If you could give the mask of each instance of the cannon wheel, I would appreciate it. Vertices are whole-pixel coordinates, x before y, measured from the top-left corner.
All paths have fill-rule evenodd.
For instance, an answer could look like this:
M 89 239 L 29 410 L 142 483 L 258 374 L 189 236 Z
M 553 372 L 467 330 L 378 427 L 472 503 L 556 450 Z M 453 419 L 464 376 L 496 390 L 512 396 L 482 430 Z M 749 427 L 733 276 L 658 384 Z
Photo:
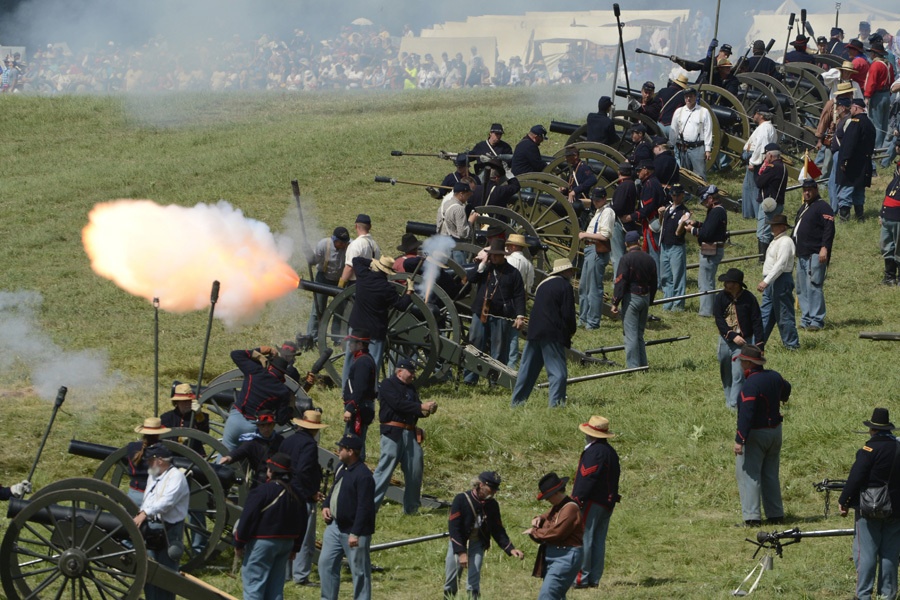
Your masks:
M 617 176 L 619 164 L 626 161 L 625 157 L 619 152 L 613 148 L 605 145 L 591 142 L 580 142 L 572 145 L 580 150 L 580 157 L 592 168 L 599 182 L 594 186 L 608 187 L 617 182 L 617 178 L 607 179 L 604 175 L 604 171 L 609 167 Z M 563 176 L 567 180 L 570 169 L 564 155 L 564 149 L 561 149 L 547 165 L 545 172 Z
M 82 490 L 101 494 L 115 501 L 127 511 L 133 517 L 139 512 L 139 508 L 132 501 L 125 492 L 109 483 L 98 479 L 85 477 L 78 477 L 56 481 L 43 487 L 30 497 L 31 502 L 47 494 L 62 490 Z
M 210 431 L 218 442 L 223 436 L 224 425 L 234 400 L 242 387 L 244 375 L 239 369 L 233 369 L 214 378 L 203 390 L 200 395 L 199 401 L 204 407 L 210 419 Z M 297 401 L 312 402 L 299 383 L 288 376 L 285 380 L 285 385 L 290 389 Z M 232 402 L 226 403 L 215 396 L 223 393 L 231 393 Z M 202 444 L 208 443 L 201 439 Z
M 61 489 L 35 495 L 29 503 L 10 523 L 0 548 L 0 563 L 2 567 L 2 585 L 7 598 L 14 600 L 29 598 L 120 598 L 126 600 L 136 600 L 141 596 L 148 571 L 147 551 L 142 537 L 129 512 L 110 496 L 82 489 Z M 30 519 L 54 505 L 72 513 L 80 509 L 94 510 L 112 515 L 120 525 L 117 531 L 128 543 L 113 542 L 110 533 L 97 527 L 96 521 L 51 518 L 51 524 L 41 524 Z
M 783 67 L 786 74 L 784 85 L 788 90 L 795 104 L 798 115 L 798 125 L 805 126 L 811 126 L 817 122 L 829 97 L 829 92 L 819 77 L 824 72 L 822 68 L 812 64 L 798 63 L 789 63 Z
M 740 97 L 746 113 L 751 116 L 755 106 L 759 103 L 759 99 L 751 99 L 747 92 L 753 90 L 764 96 L 767 103 L 774 108 L 774 114 L 773 123 L 780 132 L 783 128 L 785 122 L 795 122 L 793 100 L 786 111 L 779 101 L 777 94 L 781 93 L 789 97 L 791 93 L 776 79 L 762 73 L 746 73 L 737 75 L 738 81 L 747 88 L 742 89 Z
M 519 233 L 523 235 L 539 238 L 539 234 L 528 220 L 518 213 L 505 207 L 493 206 L 487 205 L 474 209 L 481 214 L 490 215 L 495 214 L 505 218 L 507 222 L 503 222 L 507 229 L 514 233 Z M 548 260 L 545 250 L 537 253 L 533 258 L 537 259 L 539 267 L 544 270 L 548 269 L 547 264 Z M 529 252 L 526 248 L 525 252 Z
M 435 317 L 422 299 L 413 293 L 411 306 L 407 310 L 402 311 L 391 308 L 388 315 L 388 331 L 385 347 L 382 371 L 387 364 L 392 364 L 401 357 L 410 359 L 417 364 L 419 369 L 417 379 L 420 385 L 426 385 L 433 382 L 439 357 L 440 332 Z M 355 297 L 355 284 L 345 289 L 331 300 L 325 310 L 319 332 L 318 346 L 321 351 L 325 351 L 330 344 L 339 345 L 349 331 L 349 318 Z M 334 381 L 340 383 L 345 356 L 345 352 L 335 352 L 326 363 L 325 368 Z M 397 291 L 401 294 L 406 291 L 398 284 Z
M 548 183 L 542 180 L 544 174 L 530 174 L 534 177 L 524 180 L 520 178 L 522 189 L 514 201 L 508 206 L 530 223 L 536 234 L 547 247 L 547 260 L 550 265 L 556 258 L 567 258 L 574 263 L 579 249 L 578 230 L 578 220 L 573 207 L 562 194 L 555 183 Z M 551 181 L 558 180 L 556 176 L 548 175 Z
M 202 512 L 207 522 L 212 521 L 212 528 L 205 530 L 193 522 L 191 514 L 185 519 L 185 554 L 187 561 L 182 563 L 181 570 L 190 571 L 203 566 L 216 549 L 219 540 L 225 539 L 226 529 L 230 535 L 230 525 L 225 492 L 215 472 L 205 459 L 188 447 L 172 440 L 163 440 L 163 444 L 177 456 L 187 459 L 192 465 L 185 474 L 188 479 L 190 490 L 190 513 Z M 128 484 L 128 479 L 121 461 L 126 455 L 126 446 L 114 452 L 103 461 L 94 473 L 94 477 L 108 482 L 118 488 Z M 198 550 L 193 549 L 192 543 L 194 534 L 203 536 L 206 543 Z M 208 543 L 214 539 L 217 543 Z

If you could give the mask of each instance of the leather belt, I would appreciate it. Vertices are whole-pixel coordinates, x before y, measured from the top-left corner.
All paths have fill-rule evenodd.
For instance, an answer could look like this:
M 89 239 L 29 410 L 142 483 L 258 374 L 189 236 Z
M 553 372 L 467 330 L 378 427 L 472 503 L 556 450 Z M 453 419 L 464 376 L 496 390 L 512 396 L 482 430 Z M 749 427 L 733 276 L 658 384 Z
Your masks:
M 688 148 L 695 148 L 703 145 L 703 141 L 690 142 L 684 141 L 683 145 Z
M 410 431 L 415 431 L 417 426 L 395 421 L 389 421 L 387 422 L 382 422 L 381 425 L 401 428 Z

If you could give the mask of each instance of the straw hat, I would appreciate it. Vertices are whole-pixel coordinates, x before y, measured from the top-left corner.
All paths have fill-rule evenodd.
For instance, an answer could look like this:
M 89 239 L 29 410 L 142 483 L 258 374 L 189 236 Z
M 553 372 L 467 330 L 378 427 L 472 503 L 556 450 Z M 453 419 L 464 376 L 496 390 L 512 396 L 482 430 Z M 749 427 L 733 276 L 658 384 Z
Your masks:
M 510 234 L 507 239 L 506 244 L 509 245 L 514 245 L 522 247 L 527 247 L 527 243 L 524 236 L 520 234 Z
M 303 413 L 303 417 L 299 419 L 296 418 L 292 419 L 292 423 L 297 426 L 305 429 L 314 430 L 325 429 L 328 425 L 322 423 L 320 411 L 308 410 Z
M 574 270 L 574 267 L 569 259 L 565 258 L 562 258 L 554 260 L 553 267 L 549 275 L 554 275 L 562 273 L 570 270 Z
M 616 434 L 611 433 L 609 430 L 609 420 L 604 417 L 595 415 L 590 417 L 589 422 L 579 425 L 579 430 L 589 436 L 597 438 L 610 438 L 615 437 Z
M 377 260 L 372 258 L 370 265 L 370 270 L 375 271 L 379 271 L 387 275 L 393 275 L 395 272 L 393 268 L 394 261 L 389 256 L 383 256 Z
M 144 420 L 142 425 L 139 426 L 134 429 L 135 433 L 147 435 L 159 435 L 170 432 L 171 429 L 163 426 L 160 417 L 149 417 Z

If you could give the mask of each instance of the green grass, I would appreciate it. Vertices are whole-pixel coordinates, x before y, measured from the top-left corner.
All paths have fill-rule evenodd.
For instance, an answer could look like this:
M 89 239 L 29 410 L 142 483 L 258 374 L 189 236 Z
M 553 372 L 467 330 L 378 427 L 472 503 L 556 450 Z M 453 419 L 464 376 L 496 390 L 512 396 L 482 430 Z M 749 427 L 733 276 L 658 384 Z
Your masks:
M 297 233 L 290 179 L 299 178 L 308 227 L 320 233 L 351 222 L 359 211 L 373 215 L 373 234 L 384 249 L 394 249 L 408 220 L 432 221 L 437 205 L 418 188 L 371 183 L 375 174 L 436 183 L 453 167 L 447 162 L 424 158 L 391 158 L 389 150 L 457 152 L 481 140 L 491 122 L 502 121 L 511 144 L 533 124 L 554 119 L 577 121 L 594 106 L 596 90 L 554 88 L 537 94 L 522 90 L 371 94 L 151 96 L 137 99 L 3 97 L 0 154 L 5 158 L 0 228 L 5 254 L 0 290 L 39 292 L 44 298 L 35 316 L 42 331 L 62 350 L 54 354 L 27 346 L 40 332 L 5 341 L 0 393 L 5 410 L 0 449 L 0 480 L 8 484 L 27 474 L 50 413 L 50 402 L 38 398 L 32 386 L 40 373 L 52 372 L 73 352 L 105 350 L 117 384 L 105 394 L 73 385 L 34 477 L 38 487 L 65 477 L 92 474 L 95 463 L 65 453 L 70 437 L 118 446 L 135 437 L 130 430 L 153 410 L 153 309 L 91 272 L 79 235 L 94 204 L 117 198 L 145 198 L 188 206 L 223 198 L 277 231 Z M 688 312 L 651 325 L 648 339 L 689 333 L 690 341 L 648 348 L 652 372 L 572 385 L 567 409 L 549 411 L 546 392 L 535 392 L 526 408 L 511 412 L 508 393 L 448 386 L 425 389 L 422 397 L 437 400 L 442 409 L 425 421 L 425 492 L 448 500 L 482 469 L 497 469 L 505 479 L 499 497 L 511 539 L 528 554 L 523 564 L 493 549 L 487 556 L 482 590 L 486 599 L 535 597 L 540 582 L 529 577 L 536 546 L 520 534 L 533 515 L 547 508 L 535 500 L 537 479 L 549 470 L 572 475 L 584 441 L 576 426 L 595 413 L 608 417 L 619 436 L 613 443 L 622 457 L 621 496 L 610 530 L 603 594 L 610 599 L 727 597 L 754 565 L 746 531 L 731 526 L 740 520 L 732 447 L 734 416 L 725 408 L 718 377 L 715 324 Z M 811 484 L 824 478 L 844 478 L 864 437 L 856 434 L 875 406 L 888 406 L 898 419 L 896 345 L 857 339 L 859 330 L 898 331 L 898 290 L 882 287 L 876 215 L 887 179 L 884 174 L 869 192 L 868 223 L 839 224 L 834 259 L 827 279 L 828 329 L 801 337 L 802 351 L 788 354 L 773 340 L 768 364 L 794 383 L 794 394 L 785 409 L 782 481 L 789 523 L 806 529 L 850 527 L 850 521 L 822 517 L 823 497 Z M 855 581 L 848 538 L 810 540 L 785 552 L 756 593 L 760 598 L 838 598 L 850 595 Z M 205 380 L 231 368 L 229 350 L 289 339 L 305 326 L 310 298 L 300 291 L 270 305 L 254 322 L 230 329 L 214 323 Z M 404 599 L 440 597 L 446 544 L 430 542 L 376 554 L 375 597 Z M 161 381 L 197 378 L 207 314 L 160 314 Z M 396 505 L 386 505 L 378 515 L 376 543 L 445 530 L 444 511 L 404 518 Z M 580 349 L 622 343 L 619 325 L 604 321 L 599 332 L 578 332 L 573 345 Z M 339 393 L 318 389 L 313 394 L 331 424 L 338 420 Z M 201 577 L 240 597 L 240 581 L 210 569 Z M 730 257 L 756 252 L 754 236 L 741 236 L 726 252 Z M 548 154 L 562 147 L 565 137 L 553 134 L 542 149 Z M 289 587 L 286 598 L 314 598 L 314 590 Z M 759 280 L 760 267 L 743 262 L 749 284 Z M 735 195 L 740 191 L 740 180 L 735 175 L 720 182 Z M 800 199 L 796 191 L 787 198 L 791 221 Z M 339 436 L 334 426 L 322 435 L 328 445 Z M 752 226 L 732 213 L 733 230 Z M 572 367 L 570 375 L 585 375 L 595 369 Z M 377 457 L 377 436 L 372 436 L 368 453 Z M 304 354 L 298 366 L 308 369 L 313 357 Z M 695 288 L 695 272 L 689 272 L 689 291 Z

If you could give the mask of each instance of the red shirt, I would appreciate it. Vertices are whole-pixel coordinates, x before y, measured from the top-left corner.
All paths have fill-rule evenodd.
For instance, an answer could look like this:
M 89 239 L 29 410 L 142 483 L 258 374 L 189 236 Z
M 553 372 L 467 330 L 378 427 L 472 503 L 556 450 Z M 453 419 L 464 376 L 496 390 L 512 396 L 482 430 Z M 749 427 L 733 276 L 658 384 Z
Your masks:
M 871 98 L 874 93 L 882 91 L 889 91 L 890 85 L 894 79 L 893 66 L 880 59 L 876 59 L 869 67 L 867 74 L 863 91 L 865 98 Z

